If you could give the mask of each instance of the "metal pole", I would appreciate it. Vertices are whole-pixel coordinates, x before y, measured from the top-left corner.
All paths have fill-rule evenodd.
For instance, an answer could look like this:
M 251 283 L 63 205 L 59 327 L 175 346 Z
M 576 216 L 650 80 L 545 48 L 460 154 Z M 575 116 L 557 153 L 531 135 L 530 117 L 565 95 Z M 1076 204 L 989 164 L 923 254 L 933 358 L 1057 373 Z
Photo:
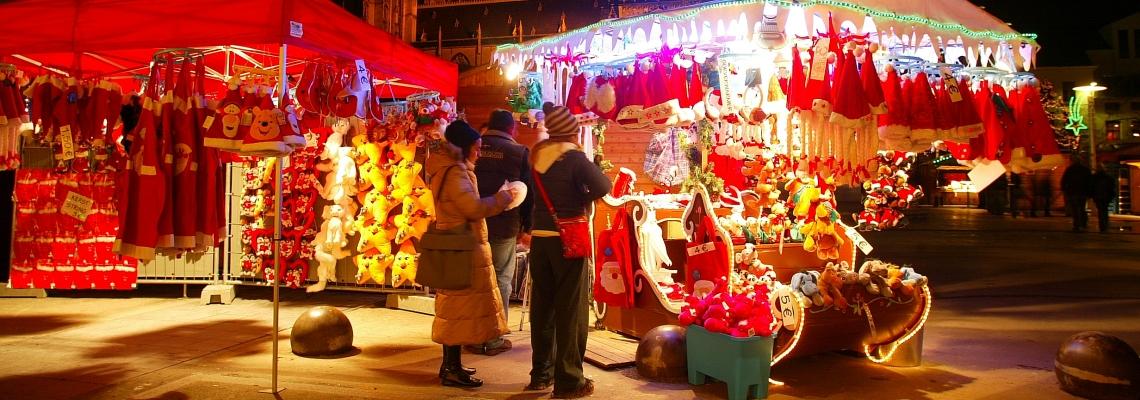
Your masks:
M 1097 124 L 1095 110 L 1095 92 L 1089 92 L 1089 97 L 1088 102 L 1090 121 L 1089 127 L 1090 137 L 1090 167 L 1095 171 L 1098 165 L 1096 154 L 1097 147 L 1096 140 L 1096 130 Z
M 286 157 L 277 157 L 275 164 L 275 201 L 273 255 L 273 266 L 274 270 L 272 283 L 273 291 L 273 314 L 272 347 L 272 375 L 271 389 L 264 393 L 276 394 L 285 389 L 278 386 L 279 321 L 280 291 L 279 287 L 281 270 L 280 252 L 281 234 L 282 229 L 280 216 L 282 212 L 282 163 L 286 161 Z M 284 101 L 284 92 L 286 88 L 286 75 L 287 45 L 282 44 L 280 51 L 279 66 L 279 91 L 278 95 L 280 103 Z

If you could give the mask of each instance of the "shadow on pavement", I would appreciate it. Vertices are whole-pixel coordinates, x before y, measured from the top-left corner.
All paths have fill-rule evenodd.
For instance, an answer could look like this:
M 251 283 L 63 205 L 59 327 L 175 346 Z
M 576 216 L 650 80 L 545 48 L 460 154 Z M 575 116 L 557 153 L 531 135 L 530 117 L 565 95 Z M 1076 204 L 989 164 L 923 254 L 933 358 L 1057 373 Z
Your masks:
M 31 335 L 54 331 L 85 323 L 88 321 L 71 315 L 46 315 L 38 314 L 29 316 L 0 316 L 0 336 Z
M 256 337 L 269 331 L 271 327 L 257 321 L 238 319 L 194 323 L 162 328 L 146 332 L 109 338 L 103 341 L 101 346 L 89 350 L 85 356 L 91 358 L 118 357 L 126 357 L 151 354 L 167 354 L 176 353 L 185 358 L 187 351 L 202 355 L 222 349 L 217 347 L 195 345 L 200 341 L 209 338 L 229 335 L 237 337 Z M 243 350 L 260 352 L 260 347 L 269 344 L 264 339 L 256 342 L 243 345 Z M 219 355 L 232 354 L 225 352 L 218 352 Z
M 31 374 L 4 376 L 0 376 L 0 392 L 5 400 L 17 400 L 30 399 L 41 400 L 86 398 L 88 394 L 108 385 L 112 385 L 128 377 L 129 370 L 120 364 L 100 363 L 65 370 Z
M 953 391 L 969 384 L 976 379 L 929 365 L 910 368 L 897 368 L 876 364 L 862 357 L 852 357 L 832 353 L 791 360 L 773 369 L 773 379 L 783 381 L 785 386 L 770 386 L 770 394 L 778 394 L 801 398 L 858 399 L 871 398 L 894 399 L 928 399 L 937 398 L 939 394 Z M 826 377 L 828 384 L 821 384 L 820 377 Z M 885 381 L 892 383 L 884 386 Z
M 390 344 L 386 344 L 369 346 L 361 349 L 361 353 L 366 357 L 371 358 L 386 358 L 400 355 L 400 354 L 432 348 L 439 348 L 439 345 L 414 345 L 395 343 Z

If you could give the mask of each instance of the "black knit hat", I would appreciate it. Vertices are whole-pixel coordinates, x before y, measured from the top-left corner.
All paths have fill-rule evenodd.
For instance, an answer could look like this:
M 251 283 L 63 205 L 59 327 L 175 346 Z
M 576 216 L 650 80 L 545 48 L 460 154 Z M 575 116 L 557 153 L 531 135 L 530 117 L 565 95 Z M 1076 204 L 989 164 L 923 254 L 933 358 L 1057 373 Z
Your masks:
M 444 135 L 448 142 L 462 149 L 466 149 L 480 139 L 481 135 L 475 130 L 468 125 L 465 121 L 458 120 L 449 124 L 446 129 Z

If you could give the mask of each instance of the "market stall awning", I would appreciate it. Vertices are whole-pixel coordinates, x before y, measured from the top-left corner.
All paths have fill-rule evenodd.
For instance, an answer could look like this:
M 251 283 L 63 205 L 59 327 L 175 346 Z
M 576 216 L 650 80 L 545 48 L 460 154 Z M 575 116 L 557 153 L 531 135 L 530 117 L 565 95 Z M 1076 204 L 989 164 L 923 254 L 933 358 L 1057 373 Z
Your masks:
M 1002 21 L 965 0 L 800 0 L 740 0 L 715 3 L 627 18 L 606 20 L 562 34 L 523 43 L 498 46 L 495 58 L 501 62 L 523 62 L 533 59 L 541 63 L 544 59 L 589 54 L 594 62 L 612 55 L 656 51 L 662 47 L 695 46 L 711 43 L 751 43 L 766 40 L 765 35 L 772 28 L 788 37 L 803 36 L 827 31 L 827 18 L 832 14 L 838 28 L 859 34 L 870 34 L 870 40 L 881 44 L 893 54 L 937 57 L 939 49 L 946 49 L 949 60 L 959 55 L 986 66 L 995 65 L 1026 70 L 1031 68 L 1037 51 L 1036 35 L 1019 33 Z
M 288 0 L 205 0 L 162 2 L 143 0 L 85 0 L 81 1 L 23 0 L 0 3 L 0 15 L 8 16 L 0 28 L 0 61 L 48 68 L 84 77 L 125 76 L 145 70 L 155 51 L 167 48 L 183 48 L 225 45 L 238 46 L 239 53 L 217 51 L 224 55 L 210 59 L 211 68 L 222 74 L 227 65 L 276 65 L 279 44 L 289 44 L 289 59 L 305 59 L 319 56 L 334 57 L 344 60 L 364 59 L 380 79 L 395 79 L 398 91 L 423 88 L 439 91 L 443 96 L 454 96 L 458 88 L 457 66 L 420 51 L 385 32 L 362 21 L 328 1 Z

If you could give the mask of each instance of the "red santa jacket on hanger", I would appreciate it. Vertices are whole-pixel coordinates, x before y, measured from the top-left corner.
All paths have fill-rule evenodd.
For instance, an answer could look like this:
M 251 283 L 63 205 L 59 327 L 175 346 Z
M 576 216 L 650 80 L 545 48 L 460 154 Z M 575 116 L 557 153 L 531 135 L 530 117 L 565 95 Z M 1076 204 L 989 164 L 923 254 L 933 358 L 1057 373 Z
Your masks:
M 122 171 L 119 185 L 120 229 L 113 248 L 119 254 L 143 260 L 149 260 L 154 258 L 159 233 L 157 228 L 167 197 L 155 194 L 166 191 L 166 176 L 160 167 L 162 154 L 157 131 L 158 127 L 156 112 L 160 106 L 155 95 L 156 89 L 151 84 L 143 100 L 143 109 L 138 123 L 130 135 L 133 139 L 126 169 Z M 153 71 L 149 82 L 157 82 L 157 71 Z

